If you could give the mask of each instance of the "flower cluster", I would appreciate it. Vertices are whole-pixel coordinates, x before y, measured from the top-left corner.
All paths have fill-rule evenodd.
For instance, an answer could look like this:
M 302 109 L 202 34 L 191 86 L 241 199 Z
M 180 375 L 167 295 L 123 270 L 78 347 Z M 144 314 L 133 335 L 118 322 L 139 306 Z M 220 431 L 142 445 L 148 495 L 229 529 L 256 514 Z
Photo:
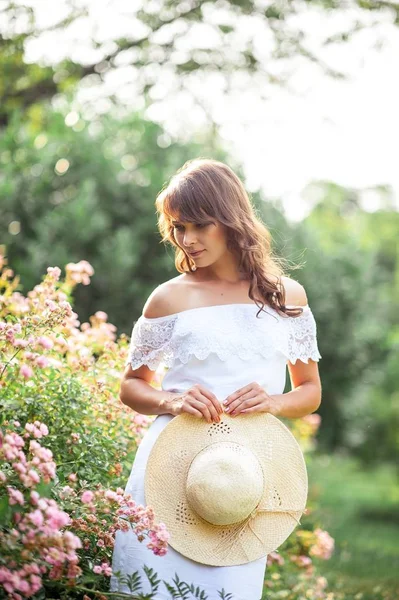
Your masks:
M 26 423 L 23 436 L 15 431 L 0 432 L 0 459 L 4 468 L 0 472 L 0 498 L 4 489 L 8 500 L 8 520 L 0 532 L 0 543 L 3 550 L 0 562 L 0 583 L 13 600 L 20 600 L 33 596 L 43 585 L 43 578 L 75 585 L 82 573 L 79 563 L 83 557 L 79 551 L 90 554 L 94 560 L 93 573 L 108 576 L 113 575 L 109 560 L 114 544 L 116 531 L 132 529 L 140 541 L 148 540 L 147 545 L 156 555 L 163 556 L 167 551 L 169 535 L 163 523 L 155 524 L 153 508 L 140 506 L 120 488 L 115 491 L 97 485 L 95 490 L 86 489 L 78 491 L 78 476 L 72 472 L 69 477 L 70 485 L 52 488 L 57 499 L 42 497 L 35 488 L 41 482 L 53 482 L 56 476 L 52 453 L 49 449 L 42 447 L 37 440 L 48 435 L 48 428 L 43 422 Z M 16 429 L 21 427 L 19 421 L 13 421 L 12 426 Z M 29 449 L 24 448 L 29 438 Z
M 18 477 L 21 483 L 27 488 L 31 488 L 40 482 L 40 478 L 47 483 L 54 478 L 56 465 L 52 459 L 53 455 L 50 449 L 42 447 L 40 443 L 35 439 L 31 439 L 29 443 L 30 460 L 28 460 L 24 451 L 25 442 L 24 438 L 28 438 L 31 435 L 36 438 L 40 438 L 48 434 L 48 427 L 44 424 L 37 421 L 34 424 L 28 423 L 25 426 L 25 432 L 23 437 L 14 432 L 7 433 L 4 438 L 0 432 L 0 441 L 1 445 L 0 450 L 4 459 L 11 462 L 12 470 Z M 13 487 L 7 486 L 10 497 L 14 499 L 17 492 Z M 4 483 L 7 479 L 7 474 L 0 470 L 0 482 Z M 15 426 L 20 427 L 19 422 L 14 422 Z
M 31 384 L 49 375 L 52 369 L 65 370 L 75 373 L 76 379 L 89 387 L 101 413 L 107 412 L 101 419 L 114 420 L 116 415 L 124 415 L 126 429 L 139 441 L 154 417 L 137 414 L 121 403 L 115 393 L 121 377 L 121 369 L 126 361 L 128 348 L 125 334 L 116 340 L 116 326 L 108 322 L 108 315 L 103 311 L 98 311 L 84 323 L 80 323 L 70 304 L 71 292 L 78 283 L 88 285 L 94 270 L 88 262 L 68 263 L 65 268 L 66 275 L 65 280 L 61 281 L 61 268 L 49 266 L 42 282 L 34 287 L 25 297 L 18 291 L 19 279 L 10 268 L 6 268 L 7 262 L 4 253 L 4 247 L 0 247 L 0 389 L 7 387 L 7 377 Z
M 331 557 L 334 550 L 335 543 L 333 538 L 329 534 L 328 532 L 317 527 L 313 532 L 316 538 L 315 543 L 310 547 L 309 554 L 318 558 L 325 560 L 329 560 Z
M 43 576 L 56 580 L 63 578 L 74 579 L 81 573 L 77 551 L 81 546 L 80 539 L 71 532 L 62 530 L 70 524 L 70 516 L 59 507 L 54 499 L 41 496 L 35 488 L 42 481 L 49 483 L 55 476 L 55 467 L 50 450 L 41 446 L 37 439 L 49 434 L 46 425 L 37 421 L 26 424 L 23 436 L 13 431 L 0 434 L 0 458 L 2 465 L 0 480 L 0 495 L 8 499 L 8 506 L 6 520 L 0 532 L 0 544 L 2 548 L 0 567 L 0 583 L 12 599 L 19 600 L 31 597 L 42 587 Z M 32 436 L 36 439 L 29 439 L 29 450 L 25 451 L 25 441 Z M 19 422 L 13 421 L 14 428 L 20 427 Z
M 315 436 L 321 424 L 321 416 L 317 413 L 313 413 L 294 420 L 289 424 L 293 434 L 299 442 L 303 452 L 310 452 L 315 449 L 316 445 Z

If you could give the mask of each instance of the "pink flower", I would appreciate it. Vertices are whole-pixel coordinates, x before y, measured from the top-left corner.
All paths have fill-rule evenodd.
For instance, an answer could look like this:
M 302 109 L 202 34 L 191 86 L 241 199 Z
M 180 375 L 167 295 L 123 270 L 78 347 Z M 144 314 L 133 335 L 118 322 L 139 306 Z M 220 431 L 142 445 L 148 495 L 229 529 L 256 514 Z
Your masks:
M 25 364 L 22 364 L 20 370 L 20 375 L 27 379 L 32 377 L 33 375 L 33 371 L 31 367 Z
M 108 314 L 103 311 L 96 311 L 95 315 L 94 316 L 100 321 L 106 322 L 108 318 Z
M 48 308 L 50 312 L 55 312 L 57 309 L 57 305 L 53 300 L 47 299 L 45 300 L 45 304 Z
M 24 580 L 17 574 L 16 573 L 14 580 L 14 582 L 15 588 L 22 592 L 26 594 L 30 592 L 30 587 L 28 582 Z
M 40 482 L 40 477 L 37 472 L 33 469 L 31 469 L 28 471 L 28 475 L 33 484 L 36 484 Z
M 21 338 L 17 338 L 19 339 L 14 339 L 13 343 L 14 347 L 20 347 L 25 348 L 28 344 L 28 340 L 23 339 Z
M 42 355 L 36 359 L 36 365 L 41 368 L 44 368 L 48 366 L 49 365 L 49 361 L 47 357 Z
M 53 341 L 49 338 L 45 336 L 39 336 L 41 337 L 37 338 L 37 343 L 46 349 L 52 349 L 54 345 Z
M 13 432 L 9 434 L 6 434 L 4 439 L 6 443 L 10 445 L 10 446 L 14 446 L 20 448 L 22 448 L 25 444 L 23 438 L 14 432 Z
M 12 465 L 15 471 L 21 474 L 25 474 L 27 470 L 27 467 L 21 462 L 13 462 Z
M 84 492 L 83 493 L 81 496 L 81 501 L 86 504 L 91 503 L 94 497 L 94 493 L 88 490 Z
M 105 562 L 100 565 L 97 565 L 93 567 L 93 571 L 94 573 L 99 574 L 103 573 L 105 575 L 110 577 L 112 574 L 112 569 L 110 565 L 106 562 Z
M 43 515 L 41 511 L 37 509 L 36 510 L 27 515 L 27 516 L 31 522 L 39 528 L 40 527 L 41 527 L 44 521 Z
M 279 565 L 284 565 L 285 561 L 283 557 L 282 557 L 278 552 L 274 551 L 268 554 L 267 561 L 268 566 L 273 565 L 271 564 L 276 563 Z
M 79 537 L 78 537 L 71 532 L 70 531 L 66 531 L 63 535 L 64 540 L 66 548 L 69 550 L 73 550 L 77 549 L 82 548 L 82 543 Z
M 302 418 L 303 421 L 309 425 L 310 425 L 313 435 L 317 431 L 321 423 L 321 417 L 320 415 L 316 413 L 312 413 L 303 417 Z
M 9 495 L 9 504 L 12 505 L 19 504 L 22 506 L 25 502 L 23 494 L 18 490 L 9 486 L 7 486 L 7 490 Z
M 170 536 L 169 532 L 167 531 L 166 526 L 164 523 L 159 523 L 159 524 L 156 530 L 156 535 L 157 539 L 161 541 L 166 542 L 169 540 Z
M 71 495 L 74 491 L 70 486 L 64 486 L 60 492 L 60 495 L 61 499 L 64 499 Z
M 75 283 L 81 283 L 84 285 L 88 285 L 90 282 L 90 276 L 94 275 L 94 270 L 88 261 L 82 260 L 78 263 L 68 263 L 65 268 L 66 269 L 67 277 Z
M 316 580 L 316 589 L 317 591 L 321 591 L 325 589 L 327 587 L 328 583 L 327 579 L 323 576 L 319 576 Z
M 309 549 L 309 554 L 325 560 L 330 559 L 334 549 L 335 543 L 334 539 L 330 536 L 328 532 L 318 528 L 313 532 L 316 536 L 316 543 Z
M 297 557 L 296 564 L 301 567 L 307 567 L 311 565 L 312 563 L 312 559 L 305 555 L 301 555 Z
M 58 507 L 53 505 L 47 509 L 46 513 L 46 517 L 48 521 L 50 528 L 56 531 L 64 527 L 70 523 L 70 519 L 69 515 L 65 512 L 59 509 Z
M 134 423 L 138 425 L 144 425 L 148 423 L 148 417 L 145 415 L 140 414 L 136 414 L 135 416 L 134 414 Z
M 34 437 L 39 439 L 44 436 L 48 435 L 49 431 L 46 425 L 38 421 L 33 422 L 35 423 L 26 423 L 25 428 L 29 433 L 33 434 Z M 42 449 L 39 443 L 32 440 L 30 443 L 30 450 L 35 452 L 38 449 Z M 48 449 L 46 452 L 50 452 Z
M 47 272 L 52 279 L 54 279 L 54 281 L 58 281 L 60 277 L 61 273 L 61 269 L 60 268 L 56 266 L 57 267 L 49 267 L 47 268 Z
M 30 492 L 30 496 L 31 502 L 34 506 L 38 505 L 40 498 L 40 496 L 38 492 L 34 490 Z
M 118 495 L 115 491 L 111 490 L 106 490 L 104 494 L 104 496 L 107 500 L 116 501 L 117 501 L 118 497 Z
M 49 431 L 47 426 L 45 424 L 38 421 L 35 421 L 34 423 L 36 427 L 40 430 L 43 436 L 44 436 L 48 435 Z

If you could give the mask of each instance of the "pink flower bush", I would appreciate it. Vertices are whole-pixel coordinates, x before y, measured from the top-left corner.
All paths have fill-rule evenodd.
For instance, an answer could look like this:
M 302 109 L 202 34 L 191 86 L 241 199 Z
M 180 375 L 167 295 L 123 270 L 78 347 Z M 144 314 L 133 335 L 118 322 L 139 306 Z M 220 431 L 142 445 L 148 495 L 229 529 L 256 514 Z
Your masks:
M 7 261 L 0 247 L 0 263 L 3 270 L 0 279 L 0 292 L 2 300 L 0 312 L 0 354 L 2 358 L 0 365 L 0 389 L 6 386 L 8 372 L 10 377 L 18 376 L 20 380 L 32 384 L 50 369 L 68 369 L 76 374 L 77 379 L 86 385 L 89 380 L 94 381 L 88 377 L 92 369 L 97 369 L 95 384 L 90 383 L 92 393 L 98 400 L 99 411 L 104 411 L 104 400 L 109 410 L 105 418 L 114 419 L 114 415 L 123 413 L 128 415 L 126 426 L 134 438 L 140 439 L 154 418 L 150 416 L 139 415 L 121 404 L 118 398 L 110 392 L 110 387 L 118 384 L 121 374 L 121 368 L 126 360 L 128 346 L 123 335 L 122 344 L 116 340 L 116 327 L 108 321 L 108 315 L 103 311 L 98 311 L 85 323 L 80 324 L 77 314 L 73 311 L 69 301 L 74 287 L 79 284 L 88 285 L 94 270 L 88 262 L 70 263 L 65 267 L 65 280 L 61 281 L 61 268 L 49 266 L 42 282 L 34 287 L 25 297 L 16 290 L 19 281 L 11 269 L 6 269 Z M 99 374 L 103 368 L 104 378 Z
M 31 436 L 42 437 L 48 435 L 48 429 L 44 424 L 37 421 L 33 424 L 27 423 L 23 437 L 14 431 L 9 431 L 4 435 L 0 430 L 0 459 L 3 464 L 4 477 L 1 483 L 5 484 L 10 510 L 7 526 L 0 529 L 0 544 L 3 550 L 0 560 L 0 583 L 11 598 L 32 597 L 42 586 L 42 578 L 45 574 L 50 578 L 60 578 L 69 570 L 71 565 L 77 565 L 79 559 L 75 551 L 81 547 L 80 539 L 73 534 L 63 532 L 63 528 L 70 524 L 70 516 L 60 508 L 55 500 L 41 497 L 34 487 L 42 481 L 48 482 L 55 476 L 55 465 L 52 460 L 52 451 L 42 447 L 35 439 L 31 439 L 27 450 L 25 441 Z M 18 506 L 18 512 L 11 509 Z M 77 574 L 81 573 L 81 569 L 76 569 Z
M 94 565 L 92 572 L 110 577 L 113 573 L 109 561 L 113 548 L 116 531 L 132 529 L 141 541 L 148 538 L 147 547 L 160 556 L 166 554 L 169 536 L 164 524 L 155 524 L 153 509 L 136 504 L 129 495 L 125 495 L 120 487 L 116 491 L 99 487 L 93 491 L 85 489 L 80 495 L 72 486 L 63 486 L 58 493 L 58 502 L 52 498 L 42 497 L 35 488 L 41 481 L 50 482 L 55 479 L 55 467 L 50 450 L 42 446 L 37 440 L 49 434 L 48 428 L 43 422 L 26 423 L 23 435 L 10 430 L 4 435 L 0 430 L 0 459 L 4 467 L 0 481 L 0 498 L 4 487 L 10 509 L 8 525 L 0 530 L 0 543 L 3 550 L 0 560 L 0 584 L 13 600 L 31 597 L 43 587 L 44 578 L 77 587 L 82 574 L 80 550 L 86 551 L 93 548 L 99 559 L 99 564 Z M 59 505 L 68 501 L 69 514 Z M 70 481 L 76 486 L 77 477 L 70 474 Z

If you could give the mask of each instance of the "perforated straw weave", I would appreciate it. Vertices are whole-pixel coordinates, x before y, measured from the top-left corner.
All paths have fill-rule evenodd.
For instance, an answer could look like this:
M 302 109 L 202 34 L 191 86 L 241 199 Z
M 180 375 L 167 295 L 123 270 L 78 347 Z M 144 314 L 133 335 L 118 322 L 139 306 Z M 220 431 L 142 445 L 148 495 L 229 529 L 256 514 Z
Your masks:
M 306 506 L 308 483 L 306 467 L 302 452 L 292 433 L 279 419 L 268 413 L 257 413 L 233 417 L 226 414 L 221 415 L 221 422 L 210 424 L 185 413 L 172 419 L 160 434 L 150 454 L 146 469 L 145 484 L 146 503 L 153 507 L 157 521 L 165 523 L 170 535 L 169 545 L 183 555 L 199 563 L 217 566 L 226 566 L 243 564 L 265 556 L 279 547 L 288 537 L 299 523 Z M 218 456 L 222 447 L 224 453 L 230 446 L 232 465 L 238 452 L 244 462 L 246 454 L 253 456 L 253 461 L 249 460 L 248 465 L 252 465 L 254 481 L 253 487 L 259 491 L 259 478 L 261 477 L 263 491 L 255 509 L 249 508 L 247 516 L 238 522 L 227 525 L 216 525 L 206 520 L 193 507 L 193 501 L 189 502 L 188 479 L 192 482 L 200 453 Z M 212 493 L 217 494 L 217 481 L 214 490 L 203 504 L 216 506 L 221 497 L 212 497 Z M 233 476 L 229 501 L 233 515 L 235 507 L 235 485 Z

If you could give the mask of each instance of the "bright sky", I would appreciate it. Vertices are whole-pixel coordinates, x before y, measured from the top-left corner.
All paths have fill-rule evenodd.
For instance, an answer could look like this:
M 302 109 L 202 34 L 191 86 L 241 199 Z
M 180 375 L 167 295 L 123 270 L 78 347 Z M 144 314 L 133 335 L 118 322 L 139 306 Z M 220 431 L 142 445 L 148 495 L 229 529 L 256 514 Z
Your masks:
M 330 14 L 311 9 L 296 21 L 306 33 L 306 44 L 332 67 L 348 74 L 347 81 L 330 79 L 317 67 L 302 60 L 291 63 L 290 91 L 269 85 L 266 79 L 259 78 L 251 83 L 244 77 L 235 77 L 236 91 L 225 95 L 221 76 L 205 78 L 200 73 L 186 78 L 186 85 L 191 93 L 176 93 L 176 80 L 164 69 L 153 94 L 154 103 L 147 112 L 149 117 L 160 122 L 171 135 L 190 140 L 205 121 L 207 112 L 217 121 L 228 151 L 242 163 L 250 192 L 261 188 L 267 198 L 281 197 L 288 217 L 294 220 L 303 218 L 312 207 L 302 194 L 305 186 L 316 179 L 329 180 L 345 186 L 363 189 L 363 207 L 374 211 L 379 205 L 378 194 L 366 188 L 382 185 L 392 186 L 394 200 L 399 210 L 399 176 L 397 142 L 399 138 L 399 28 L 392 25 L 389 10 L 378 16 L 378 26 L 356 34 L 350 43 L 331 46 L 328 50 L 319 48 L 322 37 L 347 28 L 352 19 L 359 16 L 358 11 Z M 89 18 L 77 24 L 68 32 L 47 35 L 27 47 L 27 60 L 55 61 L 67 55 L 80 60 L 90 60 L 94 55 L 88 44 L 90 30 L 101 42 L 133 30 L 138 37 L 144 33 L 139 31 L 132 15 L 131 0 L 79 0 L 90 8 Z M 140 101 L 135 94 L 136 69 L 122 66 L 118 73 L 109 75 L 102 91 L 84 87 L 80 93 L 79 102 L 95 102 L 100 112 L 108 110 L 106 95 L 111 92 L 119 95 L 121 102 L 139 106 Z M 258 30 L 249 19 L 242 22 L 240 36 L 250 35 L 260 56 L 264 55 L 266 62 L 270 44 L 261 26 Z M 62 3 L 57 1 L 57 11 L 51 10 L 54 5 L 46 0 L 31 0 L 42 26 L 61 16 Z M 183 37 L 177 52 L 184 56 L 187 42 Z M 157 11 L 157 0 L 148 0 L 145 5 Z M 202 39 L 204 31 L 198 28 L 196 41 Z M 376 19 L 375 14 L 366 13 L 366 20 Z M 272 71 L 276 74 L 281 67 L 271 64 Z M 383 41 L 382 48 L 373 47 L 378 40 Z M 192 102 L 194 96 L 204 109 Z

